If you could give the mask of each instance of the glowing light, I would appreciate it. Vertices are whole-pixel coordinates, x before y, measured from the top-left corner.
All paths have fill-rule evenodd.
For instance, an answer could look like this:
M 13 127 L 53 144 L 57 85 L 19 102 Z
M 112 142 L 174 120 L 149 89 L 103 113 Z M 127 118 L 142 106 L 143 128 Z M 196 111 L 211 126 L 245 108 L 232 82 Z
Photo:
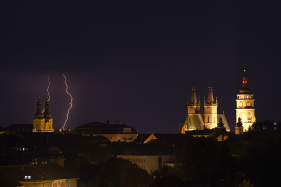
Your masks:
M 49 90 L 50 85 L 49 74 L 48 76 L 48 83 L 49 83 L 47 88 L 48 100 L 47 100 L 49 103 L 50 99 L 50 95 Z M 43 109 L 42 113 L 44 113 L 45 109 Z
M 66 123 L 68 120 L 69 112 L 72 107 L 72 103 L 73 99 L 72 95 L 68 92 L 68 86 L 66 82 L 66 77 L 63 73 L 64 78 L 65 78 L 66 92 L 71 98 L 70 104 L 70 108 L 68 110 L 66 119 L 62 128 L 64 131 L 65 129 L 64 128 L 66 124 Z
M 242 81 L 243 84 L 247 83 L 247 81 Z

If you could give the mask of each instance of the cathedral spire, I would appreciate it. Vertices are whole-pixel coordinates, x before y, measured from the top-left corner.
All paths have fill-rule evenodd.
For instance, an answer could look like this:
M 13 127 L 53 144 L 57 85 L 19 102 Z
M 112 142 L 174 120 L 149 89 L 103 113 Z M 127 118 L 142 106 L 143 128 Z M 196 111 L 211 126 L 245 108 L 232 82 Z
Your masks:
M 48 96 L 46 98 L 45 107 L 44 118 L 46 119 L 50 119 L 52 115 L 51 115 L 49 111 L 49 107 Z
M 194 94 L 193 98 L 194 97 L 194 99 L 193 99 L 195 104 L 197 103 L 196 90 L 194 86 L 194 92 L 193 90 Z
M 214 103 L 213 93 L 212 88 L 213 87 L 209 87 L 209 92 L 208 96 L 207 103 Z
M 37 112 L 35 114 L 35 118 L 37 118 L 42 119 L 43 117 L 43 115 L 41 111 L 41 106 L 40 97 L 40 93 L 39 93 L 37 105 Z
M 194 103 L 194 90 L 192 86 L 192 88 L 191 101 L 191 103 Z

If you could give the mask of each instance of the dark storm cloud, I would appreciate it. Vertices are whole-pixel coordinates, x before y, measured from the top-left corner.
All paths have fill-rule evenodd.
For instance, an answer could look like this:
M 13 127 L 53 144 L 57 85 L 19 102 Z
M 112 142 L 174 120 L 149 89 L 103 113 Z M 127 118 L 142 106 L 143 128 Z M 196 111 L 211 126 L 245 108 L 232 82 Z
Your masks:
M 82 122 L 111 120 L 123 122 L 136 127 L 138 131 L 157 131 L 171 132 L 174 125 L 184 120 L 186 116 L 186 102 L 192 87 L 196 87 L 202 101 L 207 94 L 208 87 L 212 86 L 219 102 L 218 113 L 224 111 L 232 130 L 235 122 L 235 96 L 240 88 L 243 71 L 243 64 L 246 64 L 249 80 L 249 86 L 256 98 L 256 116 L 259 121 L 268 118 L 281 121 L 277 108 L 265 110 L 273 105 L 264 101 L 270 88 L 272 98 L 277 98 L 281 91 L 279 87 L 280 59 L 280 2 L 238 1 L 215 2 L 211 1 L 118 1 L 48 2 L 4 1 L 0 6 L 1 33 L 0 38 L 0 70 L 2 91 L 1 102 L 5 107 L 0 110 L 4 114 L 0 126 L 6 126 L 12 123 L 31 123 L 35 109 L 37 93 L 45 93 L 48 73 L 51 79 L 51 92 L 54 96 L 57 108 L 51 105 L 56 129 L 64 121 L 70 98 L 65 94 L 62 72 L 68 77 L 70 91 L 74 96 L 74 105 L 69 126 L 73 128 Z M 14 118 L 15 108 L 22 111 Z M 274 101 L 278 107 L 281 101 Z

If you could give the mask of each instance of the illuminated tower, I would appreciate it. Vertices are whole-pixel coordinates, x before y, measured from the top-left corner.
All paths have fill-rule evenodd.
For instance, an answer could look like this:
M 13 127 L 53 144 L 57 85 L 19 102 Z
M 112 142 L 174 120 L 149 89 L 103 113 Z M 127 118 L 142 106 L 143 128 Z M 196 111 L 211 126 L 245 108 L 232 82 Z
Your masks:
M 197 100 L 195 88 L 192 88 L 191 102 L 189 102 L 189 99 L 187 104 L 188 114 L 196 114 L 200 113 L 200 99 L 199 97 L 199 102 L 197 102 Z
M 212 88 L 209 87 L 209 90 L 207 102 L 206 102 L 204 97 L 204 116 L 205 128 L 211 129 L 216 127 L 217 125 L 217 109 L 218 105 L 217 100 L 216 98 L 216 103 L 214 100 Z
M 33 120 L 33 132 L 54 132 L 53 125 L 53 120 L 49 111 L 49 105 L 48 98 L 47 96 L 47 100 L 45 104 L 45 110 L 44 115 L 41 111 L 41 107 L 40 96 L 39 99 L 37 103 L 37 111 Z
M 45 119 L 44 132 L 54 132 L 53 125 L 53 119 L 51 118 L 52 116 L 49 111 L 49 106 L 48 97 L 46 97 L 45 107 L 44 118 Z
M 41 107 L 40 96 L 38 97 L 37 108 L 37 112 L 35 114 L 35 118 L 33 120 L 33 132 L 40 132 L 40 131 L 44 126 L 44 120 L 43 115 L 41 111 Z
M 236 112 L 236 123 L 239 122 L 238 118 L 240 117 L 244 127 L 244 132 L 248 131 L 248 130 L 256 119 L 255 116 L 254 102 L 253 95 L 255 94 L 251 94 L 250 90 L 247 85 L 247 81 L 246 70 L 244 70 L 244 74 L 242 83 L 242 87 L 239 91 L 239 94 L 237 94 L 237 98 L 236 101 L 237 105 Z

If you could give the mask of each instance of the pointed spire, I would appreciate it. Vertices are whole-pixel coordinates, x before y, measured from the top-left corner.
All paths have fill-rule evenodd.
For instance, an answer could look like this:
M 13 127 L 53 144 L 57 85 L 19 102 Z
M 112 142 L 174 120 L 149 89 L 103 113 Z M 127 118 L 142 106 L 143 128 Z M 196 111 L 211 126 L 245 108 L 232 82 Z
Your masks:
M 197 103 L 196 90 L 194 86 L 194 103 Z
M 209 92 L 208 96 L 207 103 L 214 103 L 213 93 L 212 88 L 213 87 L 209 87 Z
M 50 119 L 52 115 L 50 113 L 49 108 L 48 95 L 46 97 L 45 107 L 44 118 L 49 119 Z
M 191 103 L 194 103 L 194 95 L 193 86 L 192 88 L 192 92 L 191 99 Z
M 40 93 L 39 93 L 37 105 L 37 112 L 35 114 L 35 118 L 42 119 L 43 117 L 43 115 L 41 111 L 41 106 L 40 97 Z
M 217 102 L 217 95 L 216 97 L 216 104 Z
M 242 84 L 242 88 L 238 91 L 241 93 L 250 93 L 250 90 L 247 85 L 247 77 L 246 73 L 245 64 L 244 65 L 244 72 Z

